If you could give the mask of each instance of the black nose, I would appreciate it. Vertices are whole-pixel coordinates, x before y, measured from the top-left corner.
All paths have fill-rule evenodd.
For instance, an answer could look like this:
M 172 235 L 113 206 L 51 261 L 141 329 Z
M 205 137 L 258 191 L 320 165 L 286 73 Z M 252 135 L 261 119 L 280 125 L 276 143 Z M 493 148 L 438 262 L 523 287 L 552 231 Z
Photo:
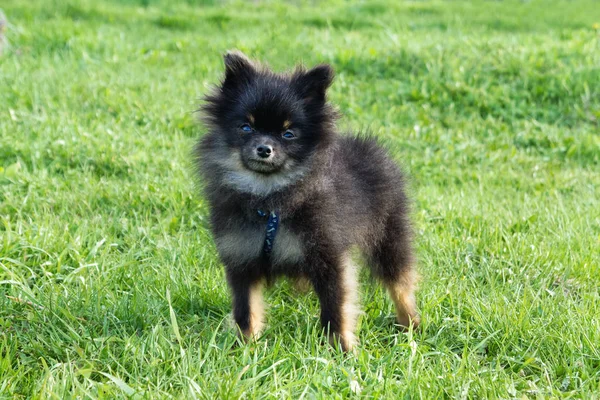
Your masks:
M 262 158 L 267 158 L 271 155 L 273 150 L 271 146 L 270 145 L 260 144 L 262 145 L 258 145 L 256 149 L 257 154 Z

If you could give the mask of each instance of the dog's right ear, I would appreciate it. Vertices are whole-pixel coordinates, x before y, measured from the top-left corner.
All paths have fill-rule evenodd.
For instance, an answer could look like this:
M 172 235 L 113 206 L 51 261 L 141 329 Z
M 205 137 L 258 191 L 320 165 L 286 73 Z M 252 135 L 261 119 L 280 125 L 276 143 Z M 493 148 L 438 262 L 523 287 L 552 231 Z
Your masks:
M 229 51 L 224 55 L 225 71 L 225 79 L 222 86 L 233 86 L 250 82 L 253 78 L 256 72 L 255 67 L 251 60 L 246 57 L 242 52 L 235 50 Z

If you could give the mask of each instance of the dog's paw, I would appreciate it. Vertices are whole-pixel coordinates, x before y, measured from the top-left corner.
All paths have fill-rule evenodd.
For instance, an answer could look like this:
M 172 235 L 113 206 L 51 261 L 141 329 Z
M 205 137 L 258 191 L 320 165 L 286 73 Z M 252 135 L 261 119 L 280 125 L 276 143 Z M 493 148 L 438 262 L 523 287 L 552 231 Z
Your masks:
M 420 326 L 420 315 L 416 314 L 412 316 L 404 315 L 400 316 L 400 315 L 397 316 L 396 321 L 402 332 L 408 332 L 412 328 L 413 332 L 418 331 Z
M 356 347 L 358 343 L 356 336 L 353 332 L 343 332 L 341 333 L 334 333 L 329 336 L 330 344 L 337 348 L 339 344 L 343 352 L 348 353 L 356 354 Z

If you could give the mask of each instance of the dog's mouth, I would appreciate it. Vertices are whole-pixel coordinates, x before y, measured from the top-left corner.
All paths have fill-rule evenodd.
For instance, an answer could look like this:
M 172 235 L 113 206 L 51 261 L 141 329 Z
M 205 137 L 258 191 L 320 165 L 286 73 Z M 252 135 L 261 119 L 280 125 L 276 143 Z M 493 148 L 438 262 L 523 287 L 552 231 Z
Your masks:
M 246 160 L 245 165 L 248 169 L 252 170 L 252 171 L 264 174 L 269 174 L 277 172 L 281 167 L 277 164 L 269 160 L 260 159 L 254 158 Z

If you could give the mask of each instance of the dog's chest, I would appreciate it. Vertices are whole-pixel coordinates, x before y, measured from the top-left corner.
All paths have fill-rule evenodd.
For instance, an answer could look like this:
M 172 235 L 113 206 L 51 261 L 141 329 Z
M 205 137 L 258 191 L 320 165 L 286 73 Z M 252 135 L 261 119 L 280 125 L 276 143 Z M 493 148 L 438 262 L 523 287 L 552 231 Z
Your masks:
M 261 224 L 253 227 L 246 227 L 226 232 L 215 238 L 215 242 L 220 255 L 224 263 L 245 264 L 259 258 L 263 254 L 266 234 L 266 225 Z M 285 223 L 281 223 L 275 236 L 271 253 L 269 255 L 270 262 L 275 266 L 281 266 L 300 263 L 304 258 L 304 248 L 299 236 L 286 227 Z

